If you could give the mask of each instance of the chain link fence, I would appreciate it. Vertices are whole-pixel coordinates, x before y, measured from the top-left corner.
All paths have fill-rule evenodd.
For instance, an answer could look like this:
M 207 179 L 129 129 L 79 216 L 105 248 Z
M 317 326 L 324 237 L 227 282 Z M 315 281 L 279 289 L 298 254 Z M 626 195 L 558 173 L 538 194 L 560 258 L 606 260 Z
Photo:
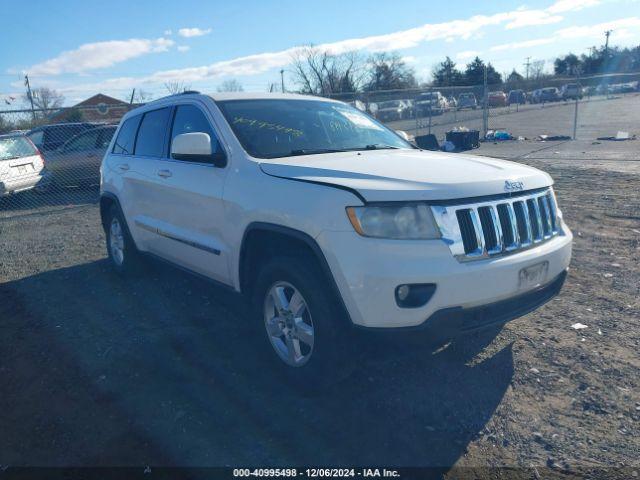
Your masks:
M 101 161 L 122 116 L 136 106 L 123 102 L 115 105 L 102 104 L 45 110 L 31 109 L 0 111 L 0 249 L 3 259 L 0 263 L 0 283 L 4 276 L 2 270 L 8 266 L 17 270 L 10 277 L 20 276 L 28 271 L 28 263 L 39 255 L 47 257 L 62 250 L 60 244 L 75 236 L 80 237 L 79 228 L 95 228 L 94 237 L 101 235 L 96 226 Z M 489 85 L 368 92 L 332 96 L 369 113 L 394 130 L 406 132 L 410 138 L 432 134 L 437 143 L 434 148 L 443 148 L 449 131 L 478 131 L 480 140 L 501 143 L 576 138 L 596 143 L 628 133 L 632 139 L 640 123 L 640 94 L 637 80 L 608 84 L 605 88 L 589 83 L 589 79 L 556 85 L 546 84 L 530 90 Z M 82 257 L 83 247 L 80 241 L 72 246 Z
M 137 105 L 124 104 L 51 109 L 47 110 L 35 109 L 0 111 L 0 218 L 12 217 L 17 212 L 44 207 L 58 207 L 98 201 L 99 171 L 102 158 L 122 116 Z
M 479 85 L 456 87 L 432 87 L 329 95 L 330 98 L 342 100 L 370 114 L 393 129 L 405 132 L 412 137 L 434 134 L 440 146 L 447 139 L 447 132 L 458 130 L 476 130 L 480 139 L 500 141 L 518 139 L 571 139 L 589 136 L 590 132 L 580 132 L 580 115 L 597 115 L 606 110 L 599 102 L 638 95 L 640 91 L 638 79 L 640 75 L 620 77 L 626 82 L 620 83 L 604 83 L 602 78 L 552 80 L 545 82 L 524 82 L 511 88 L 500 85 Z M 636 125 L 629 123 L 627 131 Z

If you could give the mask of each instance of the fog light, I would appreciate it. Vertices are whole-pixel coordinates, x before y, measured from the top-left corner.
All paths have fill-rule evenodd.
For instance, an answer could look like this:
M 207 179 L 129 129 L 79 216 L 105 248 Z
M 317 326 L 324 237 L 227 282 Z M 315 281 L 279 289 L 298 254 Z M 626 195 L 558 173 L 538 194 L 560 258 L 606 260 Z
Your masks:
M 396 294 L 399 301 L 405 301 L 409 295 L 410 293 L 410 286 L 408 285 L 399 285 L 401 286 L 397 287 Z
M 436 284 L 402 284 L 395 288 L 395 297 L 397 305 L 402 308 L 415 308 L 423 306 L 431 299 L 436 289 Z

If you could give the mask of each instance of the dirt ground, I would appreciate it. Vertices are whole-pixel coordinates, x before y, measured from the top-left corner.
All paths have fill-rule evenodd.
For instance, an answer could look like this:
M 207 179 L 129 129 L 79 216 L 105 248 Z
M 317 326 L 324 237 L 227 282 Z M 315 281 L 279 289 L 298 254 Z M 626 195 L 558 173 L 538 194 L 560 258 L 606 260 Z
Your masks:
M 379 354 L 366 359 L 353 376 L 322 393 L 300 396 L 270 371 L 265 353 L 256 343 L 243 301 L 209 284 L 166 266 L 152 264 L 145 276 L 123 281 L 109 271 L 94 193 L 67 191 L 64 197 L 25 197 L 25 204 L 2 204 L 0 211 L 0 466 L 172 465 L 177 466 L 359 465 L 436 466 L 448 477 L 487 476 L 487 468 L 510 466 L 529 478 L 584 476 L 629 478 L 640 473 L 640 180 L 639 141 L 593 144 L 591 139 L 561 143 L 517 142 L 484 145 L 474 153 L 506 158 L 543 168 L 555 178 L 559 204 L 576 238 L 569 277 L 561 295 L 537 311 L 499 328 L 460 338 L 442 349 L 415 349 L 393 341 L 380 346 Z M 505 472 L 491 469 L 491 475 L 501 479 Z M 578 330 L 571 327 L 578 322 L 588 327 Z

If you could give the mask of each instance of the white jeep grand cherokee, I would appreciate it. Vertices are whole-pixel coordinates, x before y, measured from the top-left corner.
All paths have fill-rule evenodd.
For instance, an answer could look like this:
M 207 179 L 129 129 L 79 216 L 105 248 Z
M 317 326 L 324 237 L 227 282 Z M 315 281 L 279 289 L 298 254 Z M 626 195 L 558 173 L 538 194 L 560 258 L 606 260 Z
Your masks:
M 101 171 L 101 213 L 110 260 L 118 272 L 134 271 L 141 253 L 154 255 L 247 295 L 275 360 L 294 377 L 330 376 L 350 348 L 349 340 L 358 327 L 380 331 L 426 330 L 427 335 L 448 335 L 514 319 L 544 303 L 560 291 L 570 261 L 572 237 L 557 206 L 550 176 L 538 170 L 516 163 L 482 157 L 421 151 L 359 110 L 340 102 L 298 95 L 220 93 L 211 96 L 188 92 L 159 100 L 129 112 L 122 121 L 103 160 Z

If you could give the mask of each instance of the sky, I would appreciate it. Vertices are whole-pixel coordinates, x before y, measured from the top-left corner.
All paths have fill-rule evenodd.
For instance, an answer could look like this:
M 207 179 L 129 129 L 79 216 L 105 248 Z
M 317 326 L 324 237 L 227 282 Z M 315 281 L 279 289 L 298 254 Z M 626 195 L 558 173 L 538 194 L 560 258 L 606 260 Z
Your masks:
M 493 64 L 499 72 L 509 72 L 514 68 L 524 74 L 524 61 L 545 60 L 549 69 L 555 56 L 569 52 L 588 53 L 589 47 L 604 44 L 604 30 L 613 30 L 609 44 L 623 46 L 640 45 L 640 0 L 554 0 L 530 2 L 500 0 L 489 2 L 466 1 L 432 2 L 421 0 L 328 0 L 318 1 L 296 0 L 123 1 L 61 0 L 54 2 L 33 0 L 29 2 L 11 2 L 10 15 L 5 15 L 0 35 L 0 110 L 23 108 L 24 74 L 28 74 L 32 88 L 50 87 L 64 94 L 66 105 L 72 105 L 98 92 L 128 100 L 133 88 L 141 89 L 156 98 L 166 95 L 165 83 L 178 81 L 201 92 L 214 91 L 224 80 L 237 79 L 247 91 L 265 91 L 270 83 L 280 81 L 280 70 L 284 69 L 286 88 L 296 88 L 290 66 L 292 56 L 301 45 L 314 44 L 335 53 L 357 50 L 364 55 L 382 51 L 397 52 L 416 72 L 419 80 L 428 81 L 433 66 L 449 55 L 461 68 L 476 55 Z

